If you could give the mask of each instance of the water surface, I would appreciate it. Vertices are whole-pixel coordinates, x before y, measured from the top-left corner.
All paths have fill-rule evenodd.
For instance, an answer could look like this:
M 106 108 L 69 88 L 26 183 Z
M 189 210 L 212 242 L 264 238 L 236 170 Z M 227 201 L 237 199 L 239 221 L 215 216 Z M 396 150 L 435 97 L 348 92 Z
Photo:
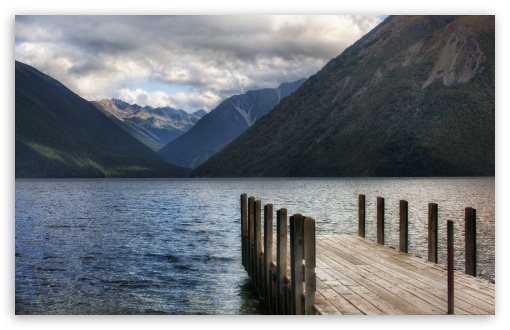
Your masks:
M 299 213 L 316 218 L 318 234 L 357 234 L 357 208 L 358 194 L 365 194 L 367 203 L 367 238 L 375 240 L 375 203 L 377 195 L 386 198 L 386 244 L 398 248 L 398 201 L 405 198 L 409 203 L 409 253 L 427 258 L 427 208 L 429 202 L 439 203 L 439 263 L 445 263 L 446 219 L 455 220 L 456 267 L 463 271 L 463 227 L 464 207 L 477 208 L 478 272 L 480 277 L 494 282 L 494 239 L 495 235 L 494 178 L 391 179 L 86 179 L 64 180 L 16 180 L 15 269 L 15 306 L 17 314 L 260 314 L 267 313 L 253 294 L 253 288 L 241 264 L 239 212 L 239 197 L 243 192 L 274 205 L 274 209 L 285 207 L 289 214 Z

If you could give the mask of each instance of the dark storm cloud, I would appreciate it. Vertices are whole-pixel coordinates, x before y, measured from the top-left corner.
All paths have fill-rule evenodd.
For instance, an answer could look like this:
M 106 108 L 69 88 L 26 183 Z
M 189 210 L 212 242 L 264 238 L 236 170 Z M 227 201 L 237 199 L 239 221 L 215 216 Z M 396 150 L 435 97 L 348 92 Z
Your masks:
M 122 95 L 127 101 L 138 100 L 154 105 L 162 103 L 191 110 L 196 107 L 210 109 L 225 97 L 252 89 L 276 86 L 282 82 L 296 80 L 313 74 L 334 57 L 381 21 L 374 16 L 244 16 L 16 16 L 15 37 L 15 55 L 16 59 L 34 66 L 58 79 L 88 100 Z M 168 90 L 152 89 L 155 84 L 160 87 L 166 84 Z

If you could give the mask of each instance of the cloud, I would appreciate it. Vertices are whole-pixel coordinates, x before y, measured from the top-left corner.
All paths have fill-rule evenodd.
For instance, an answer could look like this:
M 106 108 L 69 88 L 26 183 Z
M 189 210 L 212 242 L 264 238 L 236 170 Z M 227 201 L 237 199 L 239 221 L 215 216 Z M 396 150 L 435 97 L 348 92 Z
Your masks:
M 86 99 L 92 100 L 123 95 L 150 105 L 157 104 L 175 105 L 192 112 L 198 108 L 212 109 L 224 98 L 253 89 L 278 86 L 282 82 L 296 80 L 314 74 L 330 60 L 382 21 L 375 16 L 260 16 L 252 15 L 232 16 L 15 16 L 15 58 L 52 76 Z M 181 87 L 179 91 L 145 90 L 141 87 L 151 82 Z
M 163 107 L 168 106 L 179 109 L 187 108 L 196 110 L 205 108 L 210 109 L 214 108 L 222 100 L 220 96 L 211 91 L 191 92 L 183 92 L 169 93 L 161 91 L 149 92 L 143 89 L 139 88 L 133 90 L 126 88 L 121 88 L 114 92 L 113 97 L 124 101 L 131 104 L 137 104 L 141 106 Z

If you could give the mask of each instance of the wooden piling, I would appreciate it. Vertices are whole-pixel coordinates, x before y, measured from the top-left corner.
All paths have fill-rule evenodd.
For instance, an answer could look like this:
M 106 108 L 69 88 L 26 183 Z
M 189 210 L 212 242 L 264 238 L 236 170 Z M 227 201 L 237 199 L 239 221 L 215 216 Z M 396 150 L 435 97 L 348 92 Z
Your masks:
M 316 274 L 315 270 L 316 266 L 316 253 L 315 230 L 315 219 L 306 217 L 304 220 L 304 240 L 305 250 L 304 254 L 305 264 L 305 272 L 304 276 L 305 286 L 305 314 L 310 315 L 315 314 L 314 306 L 315 302 L 316 282 Z
M 408 252 L 408 202 L 404 200 L 400 200 L 400 205 L 399 203 L 400 208 L 399 219 L 400 217 L 399 227 L 400 231 L 399 250 L 406 253 Z
M 247 267 L 246 264 L 247 250 L 246 248 L 248 236 L 247 219 L 248 215 L 247 204 L 247 195 L 248 194 L 244 193 L 240 195 L 241 222 L 241 238 L 242 260 L 242 264 L 245 268 L 246 271 Z
M 476 244 L 476 210 L 470 207 L 465 208 L 465 273 L 472 276 L 476 276 L 476 261 L 477 257 Z
M 287 233 L 288 229 L 287 222 L 287 209 L 283 208 L 277 211 L 277 245 L 276 276 L 276 306 L 277 310 L 276 314 L 284 314 L 284 305 L 286 294 L 285 288 L 286 284 L 285 282 L 285 278 L 287 271 Z
M 385 207 L 384 198 L 381 197 L 377 197 L 377 243 L 384 245 L 384 220 L 385 222 L 384 215 Z
M 253 263 L 253 259 L 254 241 L 255 237 L 254 230 L 255 229 L 254 222 L 254 208 L 255 198 L 251 195 L 248 200 L 248 235 L 247 258 L 247 267 L 248 275 L 252 278 Z
M 365 225 L 366 219 L 365 214 L 365 205 L 366 207 L 365 199 L 365 195 L 361 194 L 359 195 L 358 206 L 358 213 L 359 217 L 358 228 L 358 234 L 359 236 L 364 238 L 365 236 Z
M 291 314 L 290 307 L 290 290 L 289 285 L 287 282 L 283 287 L 283 299 L 282 303 L 283 305 L 282 314 L 287 315 Z
M 295 315 L 299 315 L 303 314 L 303 306 L 302 302 L 303 290 L 303 251 L 304 253 L 303 244 L 303 217 L 299 214 L 295 214 L 290 217 L 290 230 L 291 264 L 291 314 Z
M 454 225 L 453 221 L 449 220 L 447 222 L 447 280 L 448 302 L 448 314 L 454 314 Z
M 266 282 L 267 286 L 268 297 L 266 299 L 266 306 L 271 313 L 271 314 L 275 314 L 274 303 L 275 299 L 274 284 L 274 271 L 271 266 L 270 269 L 267 271 L 266 276 L 268 277 L 269 281 Z
M 262 248 L 261 235 L 262 237 L 261 228 L 261 222 L 262 224 L 261 215 L 261 201 L 256 199 L 254 208 L 255 210 L 255 243 L 254 241 L 255 247 L 255 253 L 254 257 L 255 265 L 255 273 L 254 271 L 255 281 L 256 285 L 259 290 L 259 294 L 260 293 L 264 292 L 260 290 L 261 286 L 261 267 L 262 263 L 261 258 Z
M 435 203 L 429 203 L 428 206 L 428 261 L 436 263 L 438 262 L 438 205 Z
M 258 270 L 257 279 L 258 285 L 257 289 L 259 294 L 259 299 L 263 301 L 265 292 L 264 285 L 264 275 L 263 268 L 264 270 L 263 261 L 263 254 L 261 251 L 261 255 L 257 258 L 258 264 Z
M 399 277 L 397 269 L 403 262 L 413 264 L 412 269 L 428 268 L 435 270 L 429 273 L 435 276 L 427 282 L 447 279 L 447 314 L 454 314 L 454 247 L 453 222 L 447 221 L 447 266 L 444 271 L 446 276 L 436 276 L 439 269 L 427 263 L 409 259 L 402 254 L 384 246 L 384 198 L 378 197 L 377 203 L 377 237 L 380 244 L 367 244 L 365 238 L 328 235 L 315 236 L 315 220 L 295 213 L 290 220 L 290 235 L 288 234 L 287 209 L 277 210 L 276 239 L 276 260 L 273 264 L 273 207 L 271 203 L 264 206 L 264 232 L 262 237 L 261 228 L 261 202 L 253 197 L 246 199 L 246 194 L 242 194 L 240 199 L 241 205 L 241 229 L 243 254 L 243 261 L 258 292 L 259 299 L 265 303 L 267 310 L 274 314 L 301 314 L 355 313 L 393 312 L 397 310 L 390 305 L 398 301 L 398 311 L 410 314 L 435 314 L 444 308 L 444 301 L 435 298 L 427 303 L 416 304 L 408 299 L 400 300 L 402 289 L 397 286 L 392 286 L 391 295 L 378 300 L 377 295 L 370 295 L 368 299 L 376 299 L 373 305 L 382 308 L 376 311 L 362 300 L 350 301 L 352 294 L 347 292 L 345 297 L 336 288 L 342 285 L 351 286 L 353 277 L 348 275 L 343 283 L 344 274 L 335 266 L 352 263 L 380 262 L 379 258 L 375 258 L 371 255 L 395 254 L 395 264 L 400 265 L 390 274 L 395 278 L 388 283 L 396 283 Z M 429 238 L 432 261 L 437 262 L 437 204 L 429 203 Z M 474 262 L 476 268 L 476 210 L 466 207 L 466 255 L 469 246 L 474 246 Z M 408 247 L 408 205 L 406 201 L 400 200 L 400 251 L 407 252 Z M 462 314 L 493 314 L 494 307 L 484 297 L 477 306 L 474 296 L 472 302 L 463 301 Z M 465 282 L 472 278 L 474 284 L 466 287 L 471 291 L 479 287 L 479 296 L 495 297 L 490 284 L 480 285 L 478 279 L 462 274 L 456 273 L 457 281 Z M 364 278 L 365 267 L 360 267 L 361 274 L 357 275 L 358 267 L 349 270 L 354 277 Z M 458 287 L 458 295 L 466 296 L 471 294 Z M 290 236 L 290 253 L 287 252 L 288 236 Z M 290 257 L 290 273 L 287 272 L 289 253 Z M 410 268 L 404 267 L 406 277 L 410 272 Z M 385 258 L 383 265 L 394 262 Z M 317 274 L 325 274 L 327 278 L 317 277 Z M 420 278 L 429 272 L 419 272 Z M 412 290 L 407 290 L 406 295 L 412 295 Z M 344 303 L 346 298 L 353 306 Z M 316 249 L 316 240 L 319 249 L 317 254 Z M 344 298 L 337 299 L 337 293 Z M 319 283 L 320 291 L 315 292 Z M 424 298 L 421 294 L 416 301 Z M 324 269 L 337 269 L 330 272 Z M 321 298 L 315 302 L 316 295 Z M 469 263 L 466 259 L 466 270 Z M 377 265 L 373 269 L 381 269 Z M 359 292 L 365 292 L 362 287 Z
M 272 267 L 271 267 L 273 251 L 273 204 L 268 204 L 264 206 L 264 268 L 264 297 L 267 307 L 270 308 L 270 302 L 272 294 L 271 290 L 272 274 Z

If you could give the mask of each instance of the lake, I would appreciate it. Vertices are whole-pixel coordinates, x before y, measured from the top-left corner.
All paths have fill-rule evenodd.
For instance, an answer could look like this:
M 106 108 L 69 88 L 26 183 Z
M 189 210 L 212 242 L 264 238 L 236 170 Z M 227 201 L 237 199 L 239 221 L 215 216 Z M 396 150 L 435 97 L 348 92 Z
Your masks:
M 376 196 L 385 197 L 386 213 L 385 244 L 398 249 L 398 207 L 400 198 L 409 202 L 409 253 L 427 259 L 427 218 L 428 202 L 439 204 L 439 263 L 446 263 L 446 220 L 455 220 L 456 269 L 464 271 L 463 224 L 465 206 L 477 209 L 478 261 L 477 268 L 479 277 L 495 282 L 495 178 L 362 178 L 278 179 L 271 178 L 249 179 L 17 179 L 15 185 L 15 314 L 150 314 L 209 315 L 266 314 L 265 310 L 255 297 L 253 287 L 241 264 L 241 254 L 239 197 L 243 192 L 274 205 L 274 210 L 285 207 L 290 215 L 296 213 L 314 217 L 318 234 L 357 234 L 358 194 L 366 194 L 366 237 L 376 241 Z

